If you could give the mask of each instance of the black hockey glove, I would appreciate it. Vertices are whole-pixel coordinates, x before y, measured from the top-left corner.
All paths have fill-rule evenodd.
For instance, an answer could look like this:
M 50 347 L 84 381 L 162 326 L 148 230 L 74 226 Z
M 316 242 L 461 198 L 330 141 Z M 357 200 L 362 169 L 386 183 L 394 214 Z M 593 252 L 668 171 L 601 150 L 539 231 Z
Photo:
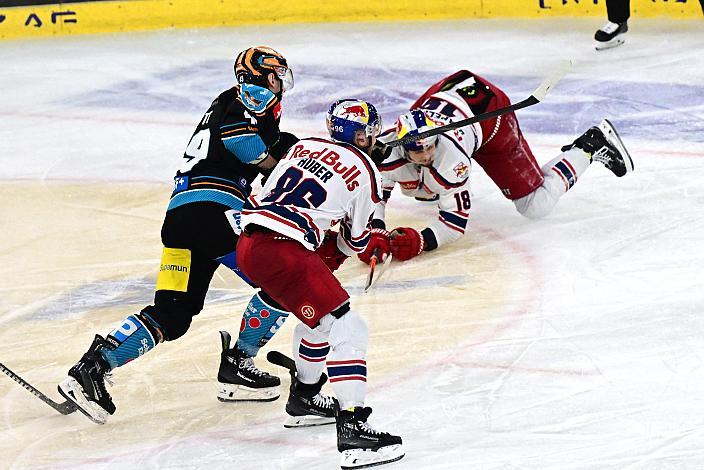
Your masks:
M 269 148 L 269 154 L 278 161 L 282 160 L 281 159 L 292 146 L 300 140 L 294 135 L 290 133 L 286 132 L 280 132 L 278 140 Z
M 377 140 L 375 143 L 371 153 L 371 158 L 374 163 L 378 166 L 392 154 L 393 148 Z

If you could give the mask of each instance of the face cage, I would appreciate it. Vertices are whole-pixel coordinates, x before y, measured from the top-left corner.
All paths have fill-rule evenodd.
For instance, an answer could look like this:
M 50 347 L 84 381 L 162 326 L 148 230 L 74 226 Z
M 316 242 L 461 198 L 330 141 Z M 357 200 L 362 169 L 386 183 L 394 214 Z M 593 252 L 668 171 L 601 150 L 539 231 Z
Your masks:
M 290 68 L 283 66 L 274 66 L 274 71 L 277 76 L 282 83 L 282 92 L 291 91 L 294 87 L 294 79 L 293 74 Z
M 381 132 L 383 128 L 383 123 L 382 118 L 379 114 L 375 123 L 373 124 L 368 124 L 364 127 L 365 133 L 367 137 L 378 136 Z
M 406 152 L 411 151 L 422 151 L 427 149 L 432 146 L 437 145 L 438 137 L 436 136 L 430 136 L 425 138 L 414 141 L 408 143 L 403 145 L 403 147 Z

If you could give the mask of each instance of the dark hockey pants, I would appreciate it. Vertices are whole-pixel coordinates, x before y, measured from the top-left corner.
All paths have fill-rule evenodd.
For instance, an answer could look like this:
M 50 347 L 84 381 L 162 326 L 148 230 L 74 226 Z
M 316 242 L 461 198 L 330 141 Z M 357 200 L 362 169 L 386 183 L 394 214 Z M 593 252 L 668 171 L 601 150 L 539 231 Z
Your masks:
M 181 206 L 168 211 L 162 227 L 161 236 L 164 247 L 190 250 L 191 259 L 186 290 L 182 291 L 162 289 L 156 289 L 153 305 L 146 307 L 143 311 L 153 318 L 162 330 L 165 340 L 172 341 L 184 335 L 191 325 L 192 318 L 202 310 L 208 289 L 213 276 L 220 263 L 217 259 L 234 251 L 238 238 L 225 215 L 228 207 L 217 203 L 205 202 L 198 202 Z

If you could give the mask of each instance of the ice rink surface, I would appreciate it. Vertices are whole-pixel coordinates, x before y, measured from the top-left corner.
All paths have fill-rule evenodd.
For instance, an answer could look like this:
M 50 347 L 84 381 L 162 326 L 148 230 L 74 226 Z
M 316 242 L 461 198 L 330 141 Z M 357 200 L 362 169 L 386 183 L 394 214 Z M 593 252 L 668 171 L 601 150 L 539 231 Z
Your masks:
M 476 164 L 472 172 L 473 195 L 469 234 L 461 241 L 403 264 L 393 263 L 375 289 L 362 295 L 366 267 L 352 258 L 339 274 L 370 326 L 368 404 L 373 408 L 372 425 L 402 435 L 407 455 L 388 469 L 704 469 L 704 79 L 704 23 L 633 19 L 626 46 L 597 53 L 590 39 L 602 20 L 503 21 L 495 20 L 430 23 L 324 25 L 182 31 L 0 43 L 0 323 L 0 360 L 56 399 L 55 387 L 97 333 L 106 334 L 120 319 L 150 303 L 161 250 L 159 231 L 173 176 L 196 123 L 217 94 L 234 83 L 231 69 L 235 52 L 252 45 L 269 44 L 287 55 L 296 77 L 295 89 L 285 96 L 282 128 L 300 135 L 324 135 L 324 112 L 333 99 L 355 96 L 375 102 L 389 123 L 432 83 L 456 69 L 467 68 L 496 82 L 516 101 L 525 98 L 560 59 L 575 58 L 577 65 L 543 103 L 517 113 L 522 127 L 541 165 L 603 116 L 612 120 L 632 153 L 636 171 L 620 179 L 595 163 L 545 220 L 532 221 L 522 218 Z M 332 469 L 338 462 L 333 426 L 289 431 L 282 426 L 288 377 L 260 358 L 258 364 L 282 376 L 283 398 L 268 404 L 224 404 L 215 400 L 220 328 L 236 333 L 250 290 L 225 270 L 219 270 L 205 308 L 185 336 L 116 371 L 111 392 L 119 410 L 104 426 L 96 426 L 81 415 L 60 416 L 3 375 L 0 381 L 0 468 L 89 469 Z M 437 210 L 394 193 L 388 209 L 389 225 L 426 226 Z M 290 350 L 293 316 L 266 349 Z

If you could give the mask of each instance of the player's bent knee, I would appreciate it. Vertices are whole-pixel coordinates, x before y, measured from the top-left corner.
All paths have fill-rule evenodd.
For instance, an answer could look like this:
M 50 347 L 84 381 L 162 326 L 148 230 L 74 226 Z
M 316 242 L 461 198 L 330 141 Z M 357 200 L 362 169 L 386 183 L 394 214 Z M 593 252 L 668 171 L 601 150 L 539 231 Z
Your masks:
M 330 346 L 334 349 L 345 345 L 359 351 L 366 351 L 368 346 L 368 328 L 366 323 L 357 312 L 350 310 L 339 318 L 335 318 L 330 329 L 329 342 Z
M 192 313 L 191 309 L 185 308 L 158 308 L 153 306 L 149 306 L 142 310 L 142 313 L 148 315 L 160 327 L 164 341 L 173 341 L 184 335 L 190 327 L 192 321 L 192 317 L 199 312 Z
M 553 201 L 549 196 L 546 191 L 540 190 L 543 188 L 539 188 L 532 193 L 522 198 L 513 201 L 519 213 L 528 218 L 533 220 L 542 218 L 549 214 L 554 208 L 556 201 Z

